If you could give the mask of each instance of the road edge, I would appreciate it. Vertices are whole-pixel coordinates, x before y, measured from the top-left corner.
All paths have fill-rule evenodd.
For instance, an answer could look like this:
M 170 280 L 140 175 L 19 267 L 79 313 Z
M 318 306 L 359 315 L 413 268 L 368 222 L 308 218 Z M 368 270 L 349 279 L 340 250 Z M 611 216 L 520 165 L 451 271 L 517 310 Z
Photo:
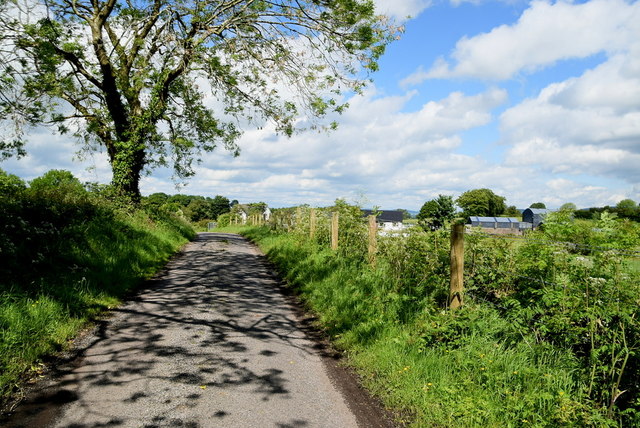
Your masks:
M 333 385 L 337 387 L 348 407 L 353 413 L 360 428 L 396 428 L 404 426 L 396 422 L 393 412 L 386 408 L 380 399 L 374 396 L 363 386 L 359 376 L 348 364 L 348 356 L 336 349 L 326 332 L 318 327 L 317 316 L 310 311 L 294 288 L 290 286 L 283 276 L 256 243 L 244 236 L 238 235 L 250 243 L 261 257 L 266 268 L 276 281 L 280 292 L 285 298 L 307 338 L 315 343 L 320 355 L 327 374 Z

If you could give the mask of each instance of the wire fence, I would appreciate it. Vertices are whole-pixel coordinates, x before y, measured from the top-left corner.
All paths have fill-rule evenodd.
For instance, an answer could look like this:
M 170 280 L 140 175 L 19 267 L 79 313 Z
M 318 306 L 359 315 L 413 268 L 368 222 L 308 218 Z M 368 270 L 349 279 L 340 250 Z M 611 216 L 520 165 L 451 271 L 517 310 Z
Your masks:
M 371 217 L 368 236 L 364 227 L 365 219 L 354 213 L 334 219 L 329 211 L 317 213 L 309 209 L 293 211 L 274 221 L 274 228 L 298 235 L 299 241 L 337 250 L 339 236 L 340 255 L 367 254 L 367 240 L 372 269 L 380 269 L 385 278 L 380 290 L 393 290 L 394 298 L 390 304 L 398 306 L 398 317 L 409 319 L 405 314 L 442 314 L 448 317 L 447 331 L 442 340 L 461 341 L 479 334 L 514 347 L 523 345 L 540 350 L 556 349 L 560 352 L 573 352 L 572 361 L 579 361 L 581 374 L 589 386 L 586 394 L 612 409 L 618 397 L 638 385 L 637 368 L 640 362 L 640 268 L 638 247 L 631 246 L 635 238 L 622 236 L 620 241 L 601 245 L 607 235 L 584 236 L 583 242 L 571 242 L 554 239 L 558 236 L 534 231 L 521 236 L 466 229 L 457 223 L 450 231 L 425 232 L 418 229 L 401 231 L 395 237 L 377 234 Z M 467 311 L 455 309 L 460 306 L 467 306 Z M 481 316 L 482 328 L 475 320 Z M 491 328 L 484 329 L 485 318 Z M 378 254 L 378 264 L 371 256 Z M 445 288 L 449 279 L 449 293 Z
M 567 247 L 574 250 L 587 250 L 593 252 L 606 252 L 612 254 L 635 258 L 640 258 L 640 251 L 632 250 L 620 249 L 604 246 L 595 246 L 564 241 L 556 241 L 544 239 L 534 238 L 523 236 L 499 234 L 494 234 L 486 232 L 477 232 L 475 231 L 469 234 L 475 236 L 479 236 L 494 239 L 500 239 L 509 240 L 553 246 L 560 246 Z
M 622 264 L 622 263 L 640 259 L 640 252 L 634 249 L 613 247 L 598 245 L 580 244 L 572 242 L 552 240 L 536 236 L 518 236 L 493 233 L 482 231 L 467 231 L 465 235 L 471 238 L 479 237 L 499 241 L 518 242 L 567 250 L 569 253 L 576 252 L 589 252 L 586 256 L 581 254 L 572 260 L 591 260 L 591 267 L 586 271 L 595 272 L 601 267 L 591 257 L 598 254 L 606 254 L 614 257 L 612 263 Z M 486 268 L 502 274 L 502 281 L 506 283 L 515 283 L 515 280 L 523 280 L 542 287 L 567 288 L 567 282 L 576 279 L 563 271 L 554 271 L 550 276 L 538 277 L 525 274 L 512 268 L 505 269 L 494 265 Z M 466 296 L 475 302 L 481 302 L 503 311 L 507 311 L 510 309 L 498 303 L 501 298 L 491 299 L 484 297 L 482 287 L 473 287 L 465 292 Z M 603 278 L 589 276 L 585 274 L 581 281 L 589 280 L 593 283 L 597 283 L 596 279 L 602 284 L 608 281 L 620 283 L 620 278 Z M 635 281 L 626 282 L 634 287 L 640 288 L 640 273 L 631 269 L 624 272 L 628 276 L 635 277 Z M 609 296 L 598 301 L 603 304 L 608 300 L 617 298 L 614 296 Z M 564 280 L 562 284 L 555 280 L 558 275 L 564 275 Z M 465 277 L 465 281 L 474 279 L 472 271 Z M 588 290 L 584 291 L 584 300 L 589 299 Z M 471 246 L 475 245 L 479 241 L 472 241 Z
M 333 250 L 354 245 L 352 237 L 357 241 L 368 239 L 369 260 L 375 268 L 378 249 L 375 239 L 406 238 L 413 233 L 406 229 L 395 236 L 386 236 L 375 228 L 375 224 L 369 217 L 369 233 L 357 233 L 353 236 L 349 236 L 350 230 L 354 227 L 354 223 L 365 223 L 366 219 L 363 215 L 358 221 L 358 213 L 350 212 L 351 217 L 337 219 L 337 213 L 330 209 L 316 209 L 308 207 L 297 207 L 275 215 L 271 221 L 272 227 L 276 229 L 300 234 L 308 239 L 317 241 L 320 234 L 324 237 L 323 239 Z M 554 240 L 534 231 L 523 235 L 508 234 L 467 228 L 461 235 L 462 240 L 469 240 L 469 246 L 473 246 L 478 242 L 476 238 L 520 243 L 526 245 L 542 246 L 577 254 L 573 261 L 580 260 L 576 257 L 586 257 L 588 261 L 593 255 L 604 254 L 609 256 L 605 263 L 617 262 L 616 258 L 627 260 L 640 260 L 640 251 L 636 247 L 620 248 L 616 242 L 609 245 L 596 245 L 592 243 L 583 243 Z M 453 250 L 454 244 L 452 238 L 451 242 L 450 273 L 451 294 L 449 305 L 460 300 L 463 293 L 477 299 L 479 292 L 471 293 L 462 285 L 472 278 L 475 266 L 464 260 L 467 248 L 456 254 Z M 540 277 L 514 267 L 507 269 L 498 263 L 497 265 L 485 266 L 479 268 L 494 272 L 494 276 L 502 276 L 495 282 L 515 285 L 517 281 L 524 281 L 544 287 L 565 287 L 566 285 L 559 284 L 554 273 L 543 272 Z M 519 247 L 512 247 L 514 255 Z M 349 235 L 348 243 L 343 240 Z M 452 227 L 451 238 L 455 234 Z M 425 232 L 425 240 L 430 235 Z M 546 257 L 555 257 L 553 254 Z M 366 249 L 366 244 L 361 246 Z

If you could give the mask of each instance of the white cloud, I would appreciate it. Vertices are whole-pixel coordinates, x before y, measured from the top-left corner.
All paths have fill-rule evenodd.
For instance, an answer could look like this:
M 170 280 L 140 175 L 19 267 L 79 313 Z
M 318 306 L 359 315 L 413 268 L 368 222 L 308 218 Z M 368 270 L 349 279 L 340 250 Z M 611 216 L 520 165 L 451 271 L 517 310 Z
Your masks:
M 19 176 L 27 181 L 40 176 L 51 169 L 60 169 L 73 171 L 75 176 L 82 181 L 101 182 L 108 182 L 111 178 L 111 172 L 106 153 L 93 153 L 79 160 L 77 153 L 81 146 L 69 135 L 55 135 L 51 133 L 51 129 L 43 128 L 37 128 L 29 136 L 29 140 L 25 147 L 28 155 L 20 159 L 12 158 L 0 162 L 0 168 Z
M 377 12 L 391 17 L 398 20 L 403 20 L 409 17 L 415 18 L 424 10 L 432 5 L 432 0 L 374 0 Z
M 206 188 L 211 192 L 228 194 L 240 200 L 278 200 L 280 204 L 306 202 L 328 204 L 338 197 L 357 197 L 358 190 L 366 193 L 375 205 L 419 207 L 428 195 L 442 193 L 453 193 L 462 186 L 467 190 L 469 170 L 484 168 L 484 162 L 455 153 L 462 143 L 460 132 L 489 123 L 492 119 L 491 111 L 506 101 L 506 92 L 499 89 L 492 89 L 480 94 L 469 96 L 455 92 L 440 100 L 427 102 L 419 111 L 403 112 L 404 106 L 416 93 L 408 93 L 402 96 L 380 97 L 373 86 L 363 96 L 350 99 L 351 108 L 340 118 L 341 126 L 331 134 L 307 132 L 290 138 L 273 137 L 273 130 L 267 127 L 245 133 L 240 142 L 244 154 L 234 160 L 221 151 L 208 155 L 185 192 Z
M 628 196 L 623 192 L 612 193 L 610 189 L 602 186 L 584 185 L 572 180 L 561 178 L 557 178 L 546 181 L 543 186 L 545 194 L 541 196 L 539 200 L 545 203 L 548 207 L 557 208 L 568 202 L 578 203 L 578 208 L 586 208 L 590 205 L 579 204 L 580 201 L 587 200 L 595 200 L 599 201 L 600 205 L 613 205 Z
M 507 198 L 508 203 L 523 207 L 540 200 L 553 207 L 568 201 L 584 206 L 617 202 L 610 200 L 621 195 L 633 198 L 634 193 L 624 189 L 605 189 L 591 184 L 568 180 L 563 187 L 547 184 L 550 179 L 529 163 L 517 162 L 500 165 L 479 156 L 472 156 L 460 153 L 462 142 L 461 132 L 490 123 L 492 110 L 506 102 L 506 92 L 495 88 L 473 96 L 453 93 L 440 100 L 427 102 L 417 111 L 404 113 L 405 104 L 413 99 L 411 94 L 401 97 L 381 97 L 373 87 L 365 96 L 351 99 L 352 108 L 345 113 L 340 128 L 334 133 L 303 133 L 292 138 L 274 137 L 273 130 L 268 127 L 246 132 L 240 142 L 244 152 L 238 159 L 221 150 L 208 154 L 182 193 L 212 196 L 219 194 L 245 202 L 264 201 L 274 206 L 288 206 L 298 204 L 327 205 L 340 196 L 352 201 L 363 199 L 363 193 L 371 204 L 389 208 L 419 209 L 424 202 L 441 194 L 456 196 L 472 188 L 488 187 Z M 31 157 L 22 161 L 5 163 L 0 167 L 24 177 L 31 171 L 30 179 L 51 168 L 69 169 L 77 175 L 85 174 L 82 164 L 72 164 L 70 160 L 77 146 L 67 139 L 38 134 L 30 144 Z M 143 195 L 157 192 L 176 193 L 169 169 L 159 169 L 141 181 Z M 104 173 L 102 183 L 110 180 L 106 158 L 100 160 L 98 169 Z M 522 156 L 533 159 L 540 154 L 533 148 Z M 585 155 L 585 159 L 594 159 L 601 155 Z M 637 160 L 629 159 L 630 164 L 637 164 Z
M 537 165 L 541 168 L 556 173 L 585 174 L 609 176 L 617 176 L 623 180 L 627 180 L 633 183 L 640 181 L 640 174 L 636 166 L 640 164 L 640 154 L 636 154 L 620 149 L 605 148 L 593 145 L 562 145 L 555 141 L 533 139 L 518 144 L 508 151 L 507 164 L 516 165 Z
M 500 119 L 504 142 L 511 146 L 507 153 L 507 163 L 514 165 L 534 165 L 543 170 L 576 174 L 586 173 L 617 178 L 633 184 L 640 182 L 640 171 L 637 167 L 640 162 L 640 56 L 640 43 L 636 43 L 627 53 L 614 55 L 607 61 L 595 68 L 587 71 L 581 76 L 547 86 L 536 98 L 528 99 L 504 112 Z
M 594 0 L 584 3 L 534 1 L 515 24 L 496 27 L 490 32 L 459 40 L 451 56 L 452 62 L 440 57 L 427 72 L 421 68 L 402 82 L 406 85 L 416 84 L 428 78 L 470 77 L 491 80 L 509 79 L 521 71 L 530 72 L 551 65 L 560 60 L 588 57 L 601 52 L 612 54 L 623 51 L 640 37 L 640 2 L 628 3 L 623 0 Z
M 581 207 L 614 203 L 623 198 L 640 199 L 639 171 L 640 155 L 640 70 L 639 3 L 628 4 L 621 0 L 597 0 L 582 4 L 533 2 L 515 25 L 499 27 L 486 34 L 461 40 L 450 59 L 441 58 L 432 68 L 405 79 L 407 86 L 433 76 L 466 76 L 500 80 L 568 58 L 578 58 L 606 51 L 606 61 L 576 78 L 550 84 L 536 96 L 509 108 L 500 118 L 502 147 L 470 140 L 478 133 L 464 133 L 473 129 L 493 135 L 494 111 L 508 103 L 509 94 L 503 89 L 489 88 L 475 96 L 454 91 L 441 99 L 430 99 L 415 90 L 396 96 L 384 96 L 372 85 L 363 96 L 350 99 L 351 108 L 338 118 L 340 128 L 331 134 L 307 132 L 288 139 L 275 134 L 271 124 L 247 131 L 240 140 L 242 155 L 236 159 L 221 148 L 206 156 L 183 192 L 211 196 L 219 194 L 244 202 L 265 201 L 276 207 L 304 203 L 327 205 L 338 197 L 361 201 L 363 193 L 374 206 L 417 209 L 427 200 L 442 194 L 457 196 L 468 189 L 487 187 L 507 197 L 507 202 L 522 208 L 537 200 L 553 207 L 571 201 Z M 31 156 L 19 161 L 7 160 L 0 167 L 29 180 L 52 168 L 69 169 L 83 180 L 109 182 L 111 176 L 105 154 L 95 155 L 93 173 L 83 170 L 93 162 L 71 163 L 77 146 L 69 139 L 41 132 L 34 134 L 28 147 Z M 427 1 L 380 1 L 376 4 L 401 21 L 407 15 L 419 15 L 431 2 Z M 143 194 L 157 192 L 176 193 L 169 169 L 158 169 L 140 182 Z M 205 102 L 220 111 L 220 103 L 211 96 Z M 504 150 L 506 162 L 489 156 Z M 408 106 L 420 104 L 418 108 L 408 112 Z

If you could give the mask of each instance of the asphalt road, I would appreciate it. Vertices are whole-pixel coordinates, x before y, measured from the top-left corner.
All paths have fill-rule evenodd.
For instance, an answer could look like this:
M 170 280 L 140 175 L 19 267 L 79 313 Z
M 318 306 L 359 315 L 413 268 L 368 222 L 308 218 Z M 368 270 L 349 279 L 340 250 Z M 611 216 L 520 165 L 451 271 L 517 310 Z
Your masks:
M 57 373 L 34 389 L 4 424 L 8 427 L 229 427 L 390 427 L 387 416 L 354 382 L 354 377 L 336 363 L 333 353 L 317 337 L 288 297 L 282 294 L 277 278 L 272 274 L 264 258 L 254 246 L 235 234 L 203 233 L 170 263 L 164 273 L 152 281 L 132 300 L 121 307 L 80 344 L 80 355 L 57 368 Z

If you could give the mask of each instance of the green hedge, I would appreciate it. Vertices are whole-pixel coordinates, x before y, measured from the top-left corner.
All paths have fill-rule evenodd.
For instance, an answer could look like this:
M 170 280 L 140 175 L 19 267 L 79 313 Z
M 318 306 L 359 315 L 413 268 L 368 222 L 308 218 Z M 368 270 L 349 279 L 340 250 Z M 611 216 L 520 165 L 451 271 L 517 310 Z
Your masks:
M 174 253 L 195 235 L 191 226 L 181 219 L 161 210 L 131 208 L 107 199 L 101 192 L 89 192 L 70 172 L 53 170 L 34 180 L 28 186 L 21 180 L 0 170 L 0 320 L 0 395 L 5 398 L 20 385 L 20 377 L 38 368 L 38 362 L 45 356 L 61 350 L 86 322 L 104 310 L 117 305 L 125 294 L 159 270 Z

